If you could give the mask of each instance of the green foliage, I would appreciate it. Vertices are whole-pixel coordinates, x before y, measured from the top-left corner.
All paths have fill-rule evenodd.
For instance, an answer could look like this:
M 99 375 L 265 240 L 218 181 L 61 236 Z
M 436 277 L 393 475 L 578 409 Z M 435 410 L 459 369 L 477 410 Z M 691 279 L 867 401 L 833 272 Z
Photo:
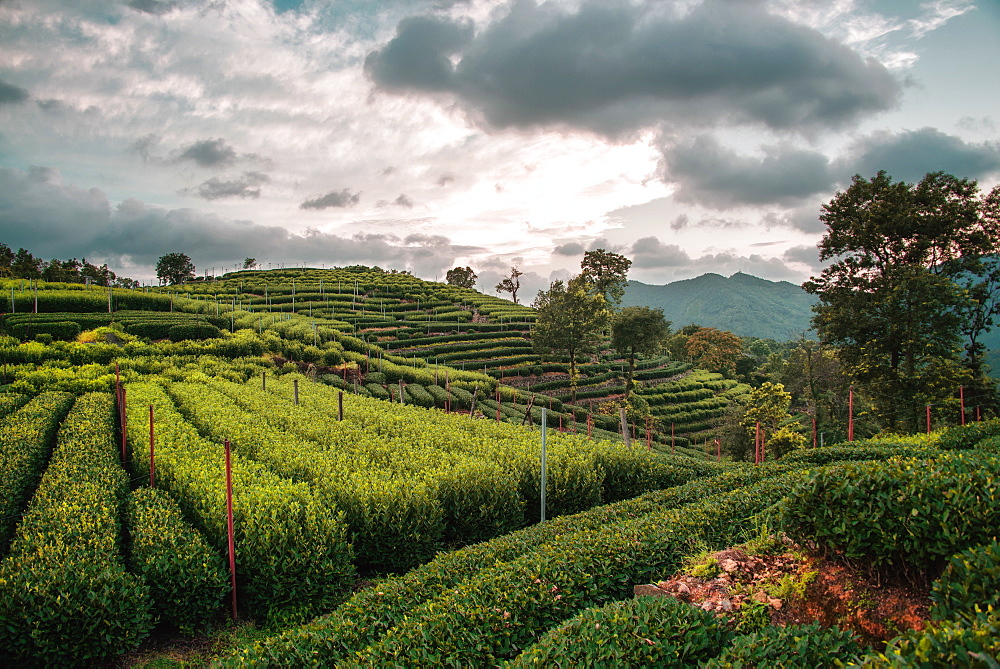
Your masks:
M 946 450 L 964 450 L 974 448 L 985 439 L 992 437 L 1000 436 L 1000 418 L 985 421 L 969 423 L 964 426 L 957 426 L 949 427 L 941 432 L 938 441 L 939 448 Z
M 782 457 L 782 462 L 815 465 L 826 465 L 840 462 L 873 460 L 882 461 L 895 457 L 913 458 L 932 455 L 936 453 L 936 449 L 917 445 L 883 445 L 879 443 L 867 442 L 854 442 L 855 445 L 844 444 L 819 448 L 807 448 L 788 453 Z
M 47 392 L 33 399 L 20 409 L 10 414 L 0 422 L 0 553 L 6 549 L 22 508 L 34 490 L 52 448 L 58 425 L 72 404 L 73 398 L 69 393 Z
M 866 667 L 880 668 L 887 667 L 909 669 L 921 669 L 925 667 L 951 667 L 967 669 L 993 669 L 1000 664 L 1000 613 L 991 607 L 977 613 L 973 618 L 962 618 L 929 623 L 922 631 L 911 631 L 893 640 L 882 654 L 864 657 Z
M 184 634 L 192 634 L 208 623 L 229 589 L 227 570 L 220 555 L 210 547 L 202 534 L 185 520 L 176 502 L 163 490 L 151 488 L 139 488 L 130 494 L 127 507 L 131 562 L 135 572 L 143 577 L 150 587 L 155 613 L 161 615 Z
M 62 340 L 72 340 L 76 338 L 82 330 L 81 326 L 77 323 L 72 321 L 51 321 L 53 322 L 33 323 L 15 323 L 9 327 L 9 331 L 15 336 L 22 339 L 26 339 L 30 337 L 37 337 L 38 334 L 47 334 L 54 338 Z
M 170 326 L 167 330 L 167 335 L 171 341 L 194 340 L 199 340 L 215 338 L 221 336 L 221 331 L 216 326 L 206 323 L 202 324 L 187 324 Z
M 995 541 L 968 549 L 951 557 L 942 575 L 933 583 L 930 594 L 932 603 L 931 614 L 935 620 L 953 619 L 974 614 L 977 606 L 984 609 L 990 606 L 1000 611 L 1000 542 Z
M 736 637 L 730 646 L 717 657 L 705 663 L 703 667 L 717 669 L 738 669 L 742 667 L 780 667 L 790 669 L 813 669 L 817 667 L 845 667 L 860 660 L 864 650 L 853 633 L 833 627 L 822 627 L 818 622 L 806 625 L 768 626 L 755 633 Z
M 670 597 L 638 597 L 586 610 L 559 626 L 550 630 L 536 643 L 510 663 L 509 667 L 560 666 L 630 666 L 689 667 L 715 656 L 720 648 L 730 642 L 731 634 L 716 616 Z
M 589 290 L 602 297 L 608 304 L 617 305 L 621 302 L 627 283 L 627 273 L 633 262 L 622 255 L 600 249 L 585 252 L 581 265 L 581 272 L 580 277 Z
M 988 541 L 1000 533 L 1000 484 L 995 475 L 998 460 L 993 455 L 971 452 L 956 452 L 925 460 L 894 460 L 884 463 L 853 463 L 823 468 L 814 472 L 808 483 L 796 489 L 784 505 L 783 528 L 796 541 L 813 540 L 824 548 L 842 553 L 847 559 L 864 559 L 877 569 L 897 572 L 906 570 L 933 580 L 943 566 L 944 560 L 956 552 Z
M 111 394 L 94 393 L 80 397 L 59 430 L 57 448 L 19 527 L 8 558 L 0 566 L 0 647 L 19 662 L 52 666 L 80 665 L 101 662 L 133 648 L 147 636 L 152 626 L 150 591 L 142 580 L 127 572 L 119 550 L 122 542 L 119 513 L 129 480 L 118 461 L 113 440 L 114 406 Z

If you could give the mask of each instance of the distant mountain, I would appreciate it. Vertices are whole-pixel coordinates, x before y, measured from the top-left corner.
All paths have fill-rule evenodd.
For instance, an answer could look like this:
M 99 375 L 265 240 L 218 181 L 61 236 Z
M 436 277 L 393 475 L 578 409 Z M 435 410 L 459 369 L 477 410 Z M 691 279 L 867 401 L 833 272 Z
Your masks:
M 815 297 L 807 293 L 799 286 L 786 281 L 774 282 L 739 272 L 728 278 L 712 273 L 664 285 L 650 285 L 635 281 L 629 282 L 622 302 L 622 306 L 646 306 L 663 309 L 666 319 L 672 322 L 672 330 L 694 323 L 703 326 L 726 330 L 742 336 L 751 336 L 786 341 L 810 334 L 811 307 L 816 301 Z

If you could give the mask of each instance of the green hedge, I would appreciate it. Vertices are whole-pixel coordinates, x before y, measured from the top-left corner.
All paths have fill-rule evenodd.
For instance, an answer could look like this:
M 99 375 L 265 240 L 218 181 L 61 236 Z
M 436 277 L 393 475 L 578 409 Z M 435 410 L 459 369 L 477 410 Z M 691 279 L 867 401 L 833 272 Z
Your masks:
M 115 409 L 111 394 L 95 393 L 80 397 L 59 430 L 57 449 L 19 527 L 8 558 L 0 566 L 0 647 L 22 663 L 58 666 L 97 664 L 136 647 L 149 633 L 153 623 L 149 590 L 141 579 L 127 572 L 120 552 L 122 543 L 120 510 L 128 487 L 128 475 L 119 463 L 114 441 Z
M 844 667 L 860 661 L 864 650 L 853 633 L 834 627 L 823 627 L 818 623 L 800 625 L 769 626 L 756 633 L 736 637 L 731 644 L 717 657 L 702 665 L 707 669 L 740 669 L 744 667 L 780 667 L 784 669 L 814 669 L 818 667 Z
M 567 541 L 625 524 L 650 513 L 663 514 L 670 510 L 748 485 L 761 482 L 790 471 L 790 467 L 768 463 L 760 466 L 738 466 L 724 474 L 704 479 L 697 479 L 671 489 L 648 493 L 636 498 L 553 519 L 483 543 L 440 555 L 436 559 L 401 576 L 382 581 L 375 587 L 361 591 L 331 613 L 309 624 L 249 645 L 222 662 L 227 666 L 294 666 L 308 664 L 331 666 L 377 642 L 390 630 L 412 615 L 421 606 L 479 576 L 482 571 L 533 553 L 552 542 Z
M 28 401 L 29 397 L 23 394 L 9 393 L 2 393 L 0 396 L 0 419 L 1 419 L 21 408 Z
M 1000 543 L 995 540 L 989 543 L 971 548 L 952 556 L 941 577 L 933 583 L 930 596 L 932 602 L 931 615 L 935 620 L 952 619 L 973 615 L 977 605 L 984 610 L 990 606 L 1000 611 Z
M 988 541 L 1000 534 L 1000 480 L 995 476 L 999 462 L 995 456 L 983 453 L 958 451 L 941 455 L 935 459 L 914 459 L 874 463 L 851 463 L 818 470 L 806 485 L 799 487 L 790 495 L 784 510 L 783 527 L 790 536 L 800 542 L 810 540 L 829 550 L 840 552 L 848 559 L 864 559 L 877 569 L 897 571 L 907 569 L 926 574 L 933 580 L 943 567 L 944 560 L 956 552 Z
M 674 667 L 679 669 L 695 666 L 717 655 L 720 648 L 728 644 L 732 636 L 721 619 L 710 613 L 671 597 L 639 597 L 586 610 L 559 626 L 550 630 L 536 643 L 507 665 L 514 668 L 537 667 Z
M 10 326 L 9 329 L 12 335 L 22 339 L 34 338 L 37 334 L 50 334 L 53 338 L 66 341 L 73 340 L 82 332 L 82 328 L 78 323 L 71 321 L 50 321 L 52 322 L 28 323 L 18 323 Z
M 883 461 L 893 457 L 921 457 L 932 456 L 938 450 L 923 446 L 863 444 L 853 445 L 844 444 L 819 448 L 810 448 L 793 451 L 781 457 L 781 462 L 790 462 L 814 465 L 826 465 L 841 462 L 874 460 Z
M 972 619 L 963 618 L 929 623 L 922 631 L 911 631 L 891 641 L 883 653 L 864 658 L 864 667 L 902 669 L 923 669 L 929 667 L 957 667 L 973 669 L 991 669 L 1000 663 L 1000 611 L 990 609 L 977 613 Z
M 168 328 L 167 335 L 171 341 L 194 340 L 199 340 L 215 338 L 221 336 L 221 332 L 219 328 L 207 323 L 202 324 L 192 324 L 174 325 Z
M 34 491 L 53 446 L 58 426 L 73 402 L 73 395 L 62 392 L 48 392 L 37 396 L 16 412 L 10 414 L 0 422 L 0 556 L 5 552 L 22 508 Z
M 965 450 L 974 448 L 979 443 L 988 438 L 1000 436 L 1000 418 L 986 421 L 970 423 L 964 426 L 957 426 L 949 427 L 942 431 L 938 440 L 938 446 L 943 450 Z
M 185 520 L 177 503 L 164 490 L 144 487 L 135 490 L 129 496 L 127 508 L 131 561 L 134 571 L 142 576 L 150 587 L 154 605 L 154 613 L 160 615 L 185 634 L 193 634 L 209 622 L 229 590 L 228 570 L 220 554 L 211 548 L 202 534 Z

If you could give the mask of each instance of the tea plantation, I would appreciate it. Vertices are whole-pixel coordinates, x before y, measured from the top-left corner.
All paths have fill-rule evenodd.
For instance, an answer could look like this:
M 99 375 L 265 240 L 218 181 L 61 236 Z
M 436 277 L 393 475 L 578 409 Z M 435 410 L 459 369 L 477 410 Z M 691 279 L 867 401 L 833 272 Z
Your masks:
M 1000 482 L 1000 421 L 986 421 L 924 435 L 805 449 L 759 465 L 718 462 L 695 446 L 750 387 L 665 357 L 642 360 L 637 377 L 651 420 L 632 420 L 626 446 L 613 404 L 623 396 L 622 362 L 610 349 L 581 362 L 582 378 L 571 393 L 565 359 L 538 356 L 529 346 L 533 311 L 496 298 L 395 273 L 356 268 L 236 273 L 225 280 L 143 292 L 0 280 L 9 297 L 0 344 L 3 379 L 0 412 L 0 659 L 6 666 L 90 666 L 123 661 L 152 638 L 225 633 L 233 610 L 257 632 L 231 638 L 203 659 L 218 666 L 994 666 L 1000 654 Z M 675 600 L 632 599 L 632 586 L 664 579 L 698 551 L 723 549 L 760 534 L 764 527 L 889 577 L 903 571 L 929 586 L 933 618 L 922 631 L 905 631 L 885 648 L 866 648 L 847 631 L 813 625 L 769 627 L 743 635 L 708 613 Z M 543 410 L 547 421 L 544 482 L 540 464 Z

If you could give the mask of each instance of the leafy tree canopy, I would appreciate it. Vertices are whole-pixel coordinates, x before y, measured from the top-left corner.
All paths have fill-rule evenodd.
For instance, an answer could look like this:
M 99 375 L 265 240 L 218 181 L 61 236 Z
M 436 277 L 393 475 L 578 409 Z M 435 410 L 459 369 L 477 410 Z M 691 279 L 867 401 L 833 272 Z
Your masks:
M 653 355 L 660 349 L 669 334 L 670 323 L 666 321 L 662 309 L 655 309 L 647 307 L 631 306 L 622 309 L 615 317 L 612 323 L 611 338 L 612 346 L 622 354 L 628 357 L 629 364 L 626 385 L 628 393 L 632 390 L 636 354 Z
M 188 255 L 181 253 L 168 253 L 159 258 L 156 265 L 156 274 L 162 283 L 167 283 L 172 285 L 182 283 L 195 277 L 195 267 Z
M 693 362 L 702 368 L 731 376 L 735 371 L 737 363 L 743 356 L 742 340 L 732 332 L 702 327 L 689 336 L 686 341 L 686 352 Z
M 623 297 L 627 283 L 627 274 L 633 262 L 618 254 L 601 249 L 585 252 L 581 265 L 581 277 L 589 288 L 594 292 L 602 296 L 611 305 L 617 306 Z
M 448 284 L 457 287 L 474 289 L 478 275 L 473 271 L 471 267 L 456 267 L 446 272 L 446 280 Z

